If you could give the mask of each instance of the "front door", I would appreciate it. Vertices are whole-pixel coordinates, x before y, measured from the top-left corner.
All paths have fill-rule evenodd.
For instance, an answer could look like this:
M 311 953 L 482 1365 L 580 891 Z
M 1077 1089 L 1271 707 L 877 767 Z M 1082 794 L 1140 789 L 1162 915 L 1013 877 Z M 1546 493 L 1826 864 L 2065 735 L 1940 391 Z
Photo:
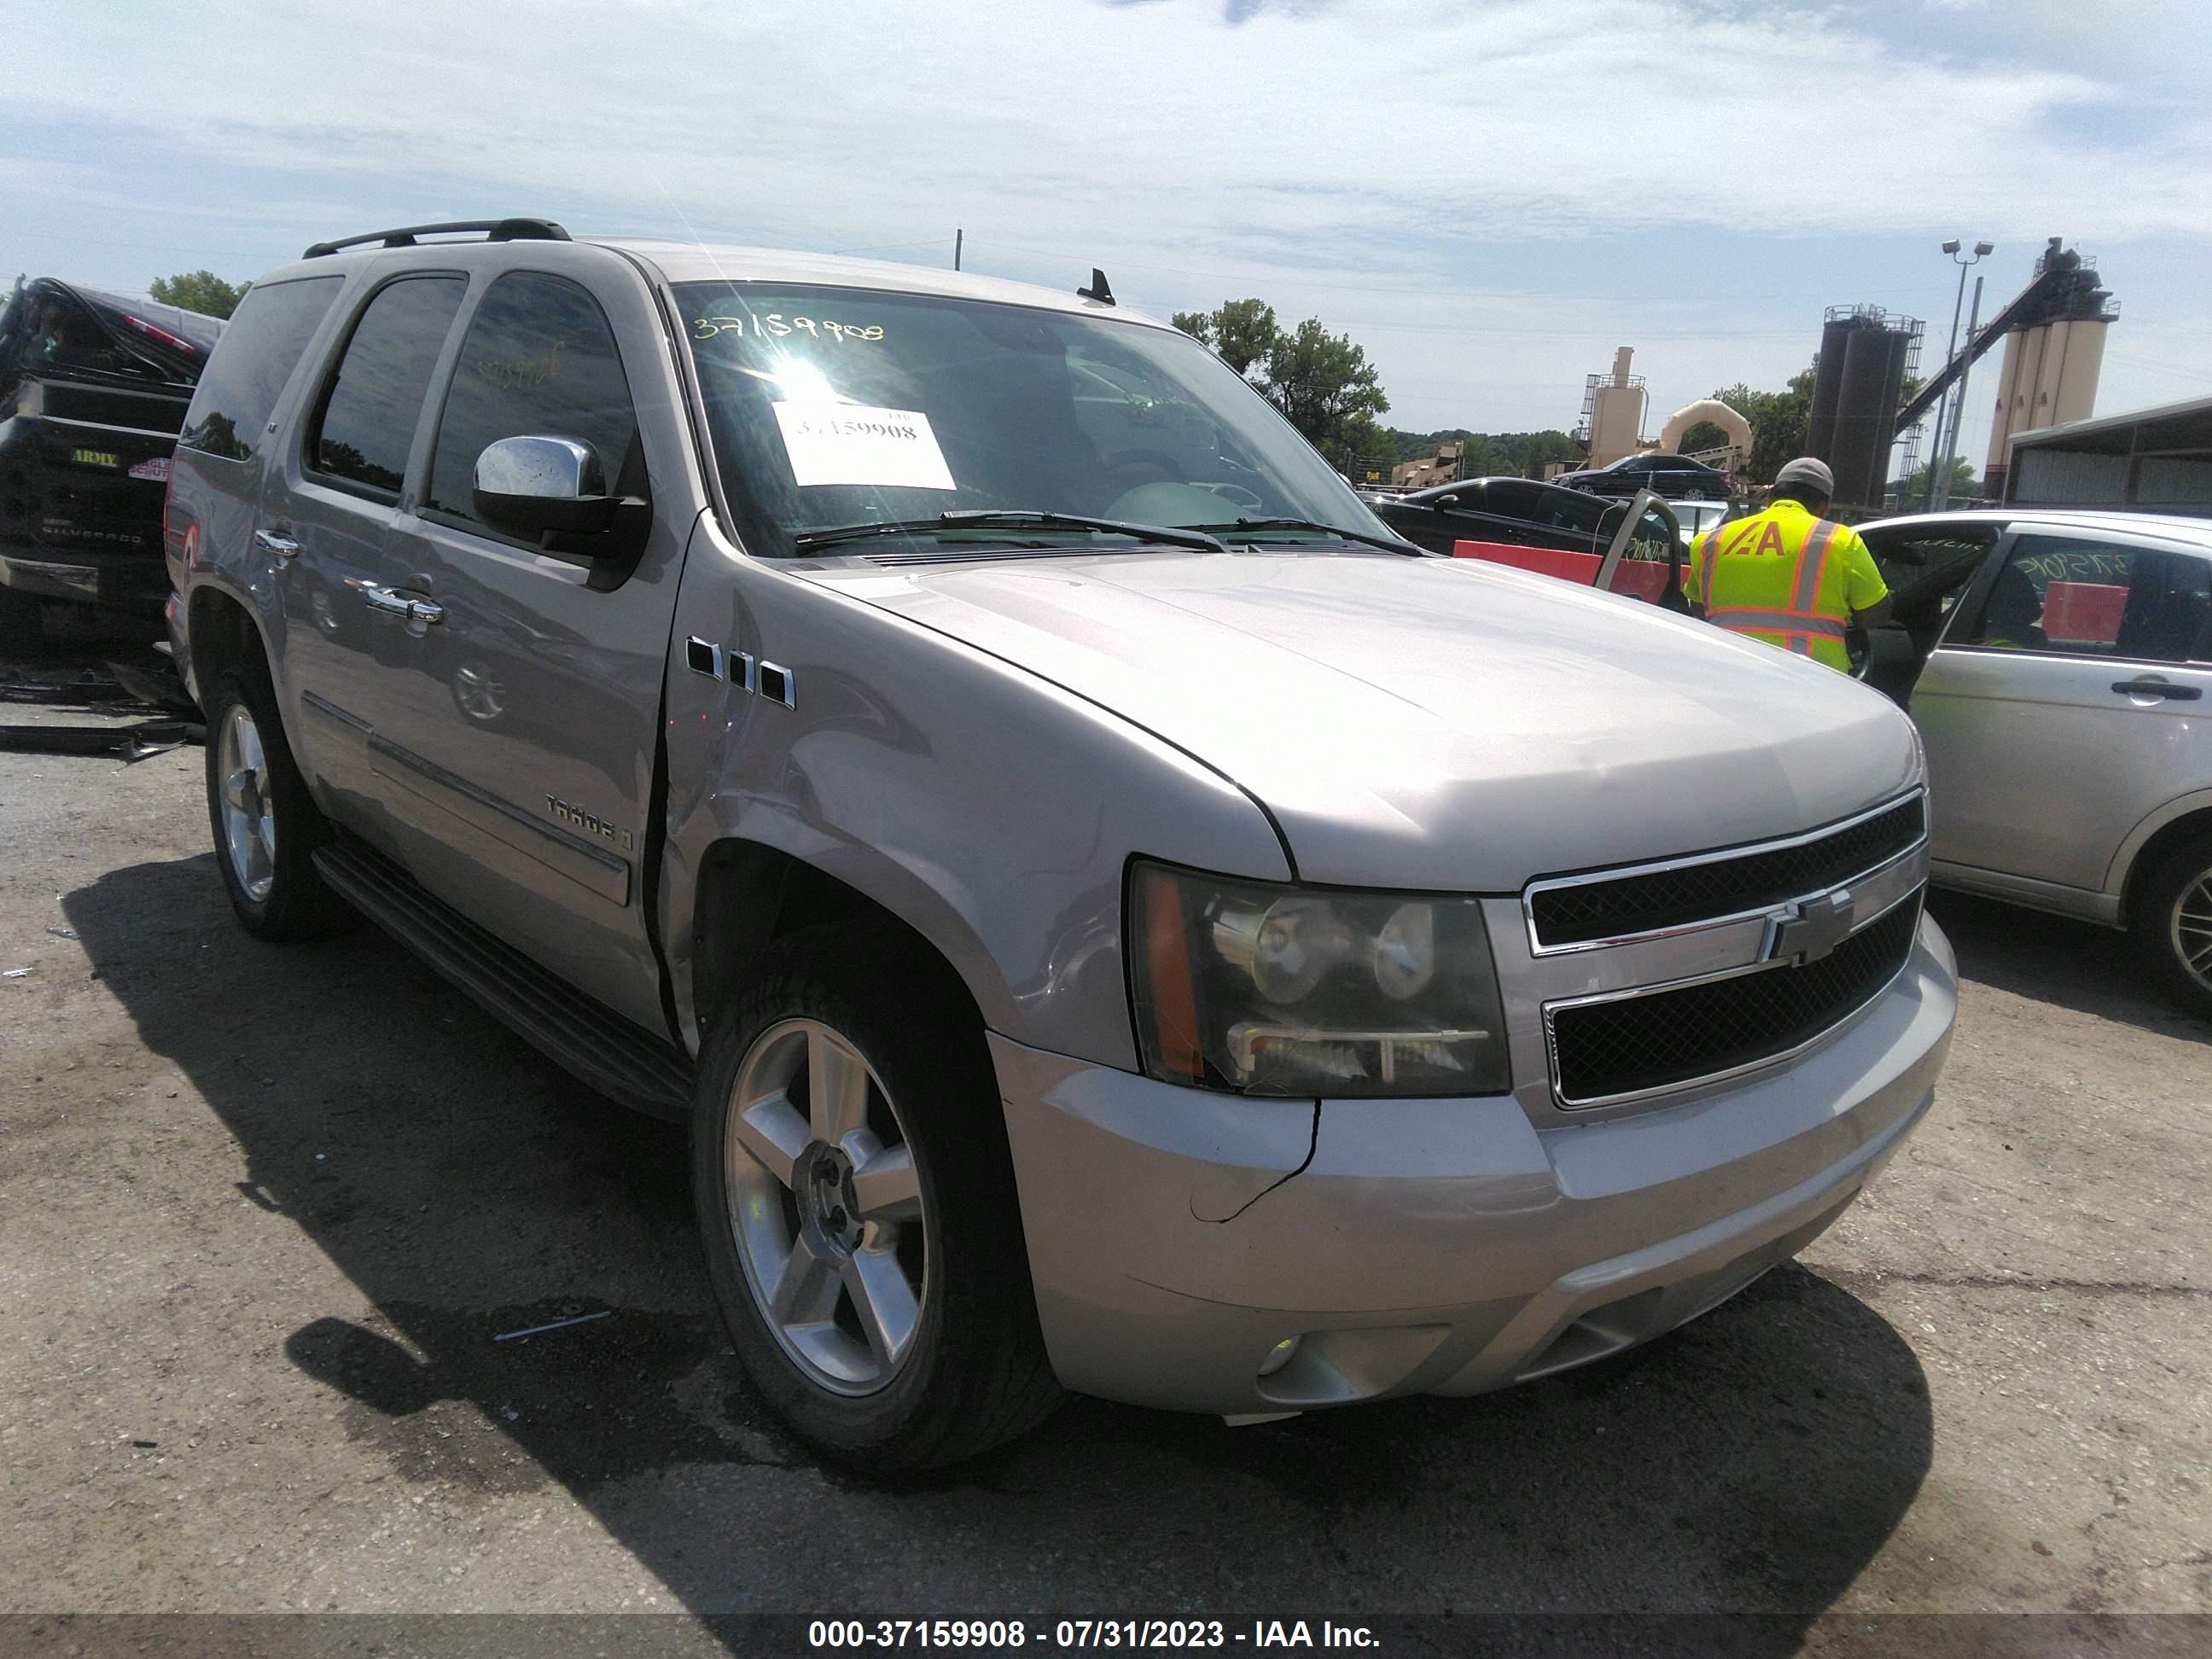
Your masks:
M 684 507 L 683 465 L 666 395 L 659 396 L 656 422 L 641 428 L 635 387 L 658 392 L 666 382 L 654 358 L 667 349 L 643 280 L 594 250 L 545 249 L 545 270 L 509 270 L 486 286 L 466 316 L 418 487 L 392 525 L 391 556 L 415 616 L 408 671 L 388 677 L 377 720 L 380 768 L 419 827 L 406 860 L 425 885 L 566 979 L 641 1024 L 665 1030 L 647 862 L 661 697 L 678 574 L 693 514 Z M 598 455 L 608 493 L 652 504 L 651 528 L 634 544 L 608 538 L 600 558 L 567 542 L 561 557 L 487 523 L 472 500 L 475 463 L 487 445 L 523 434 L 575 439 Z M 654 480 L 674 481 L 655 501 Z
M 2202 738 L 2212 682 L 2212 602 L 2203 557 L 2124 535 L 2041 527 L 2012 534 L 1992 557 L 1993 568 L 1956 609 L 1913 694 L 1913 711 L 1928 747 L 1934 857 L 1944 862 L 2093 894 L 2102 890 L 2121 842 L 2148 813 L 2191 787 L 2206 787 L 2208 757 Z

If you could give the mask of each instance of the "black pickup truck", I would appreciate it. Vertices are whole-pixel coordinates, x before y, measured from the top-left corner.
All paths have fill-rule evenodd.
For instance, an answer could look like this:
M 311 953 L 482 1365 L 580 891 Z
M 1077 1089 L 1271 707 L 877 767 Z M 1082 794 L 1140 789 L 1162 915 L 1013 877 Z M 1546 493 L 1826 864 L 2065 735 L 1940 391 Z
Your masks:
M 18 282 L 0 313 L 0 644 L 35 644 L 43 603 L 58 600 L 130 612 L 158 621 L 169 588 L 162 549 L 162 508 L 175 436 L 223 322 L 173 307 L 43 277 Z

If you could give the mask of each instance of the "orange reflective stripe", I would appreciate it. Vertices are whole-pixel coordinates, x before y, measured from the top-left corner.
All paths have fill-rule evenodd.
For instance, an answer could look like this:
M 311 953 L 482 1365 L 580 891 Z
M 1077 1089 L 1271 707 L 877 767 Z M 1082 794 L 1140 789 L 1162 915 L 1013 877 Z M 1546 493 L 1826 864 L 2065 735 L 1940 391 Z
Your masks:
M 1724 544 L 1725 532 L 1732 526 L 1717 526 L 1707 534 L 1705 554 L 1699 576 L 1700 592 L 1698 598 L 1699 607 L 1710 611 L 1712 586 L 1718 558 L 1727 550 Z
M 1728 607 L 1707 611 L 1707 620 L 1721 626 L 1747 631 L 1806 634 L 1844 638 L 1847 626 L 1842 620 L 1815 612 L 1749 607 Z
M 1816 605 L 1829 551 L 1844 528 L 1840 524 L 1826 520 L 1816 522 L 1800 553 L 1793 596 L 1795 609 L 1809 613 Z

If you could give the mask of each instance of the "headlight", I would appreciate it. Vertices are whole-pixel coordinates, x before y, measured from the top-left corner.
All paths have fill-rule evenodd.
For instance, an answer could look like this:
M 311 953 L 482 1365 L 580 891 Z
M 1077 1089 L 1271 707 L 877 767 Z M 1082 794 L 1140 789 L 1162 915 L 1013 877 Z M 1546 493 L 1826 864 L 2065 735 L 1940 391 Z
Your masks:
M 1479 901 L 1415 895 L 1300 889 L 1177 871 L 1141 862 L 1133 865 L 1127 932 L 1136 1023 L 1146 1072 L 1165 1081 L 1259 1095 L 1437 1096 L 1502 1093 L 1510 1085 L 1499 994 Z

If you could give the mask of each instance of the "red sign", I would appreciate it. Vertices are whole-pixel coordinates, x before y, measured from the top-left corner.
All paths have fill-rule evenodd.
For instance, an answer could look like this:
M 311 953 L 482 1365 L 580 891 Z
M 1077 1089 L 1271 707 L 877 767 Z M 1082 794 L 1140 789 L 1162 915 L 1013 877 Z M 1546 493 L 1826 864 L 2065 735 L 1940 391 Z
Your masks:
M 2111 646 L 2118 643 L 2130 590 L 2125 586 L 2052 580 L 2045 587 L 2042 627 L 2045 638 L 2051 642 Z

